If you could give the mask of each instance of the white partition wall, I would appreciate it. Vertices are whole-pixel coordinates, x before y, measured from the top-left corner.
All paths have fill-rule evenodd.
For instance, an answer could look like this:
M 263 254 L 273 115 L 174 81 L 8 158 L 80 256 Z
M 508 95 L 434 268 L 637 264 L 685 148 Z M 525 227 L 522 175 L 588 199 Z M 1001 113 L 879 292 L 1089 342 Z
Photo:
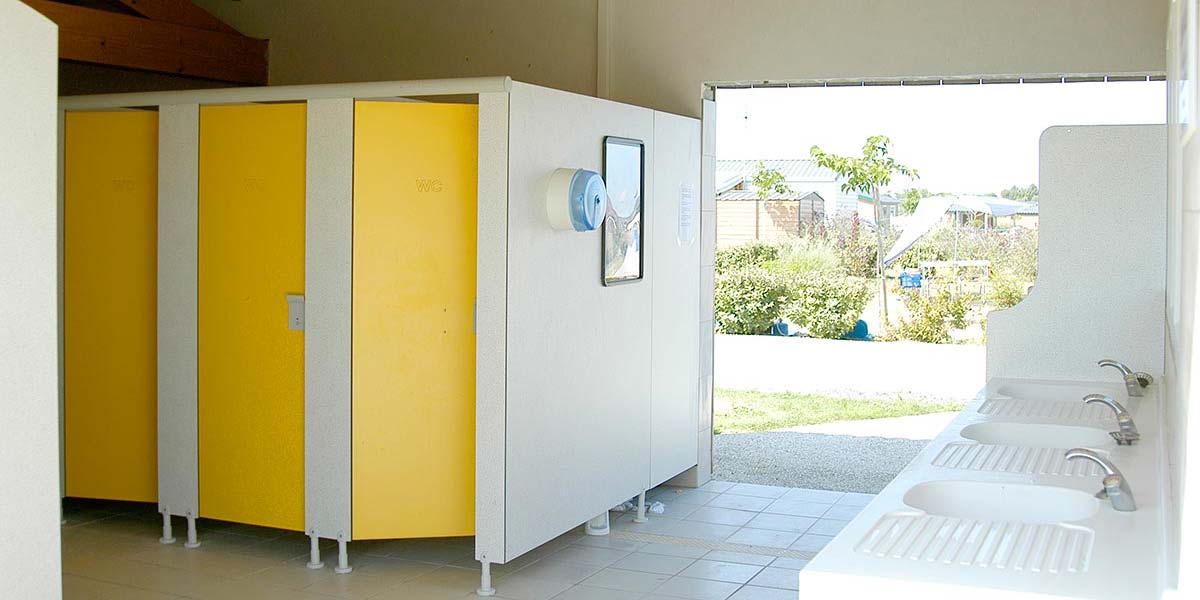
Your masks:
M 0 447 L 0 535 L 6 542 L 0 552 L 4 575 L 0 575 L 0 597 L 50 599 L 61 597 L 59 508 L 58 367 L 57 269 L 56 148 L 57 30 L 53 23 L 18 1 L 0 0 L 0 32 L 7 45 L 0 57 L 0 215 L 0 310 L 5 318 L 0 323 Z
M 481 96 L 480 117 L 479 308 L 477 314 L 477 558 L 504 563 L 697 463 L 699 318 L 700 260 L 700 128 L 697 120 L 515 82 L 506 102 Z M 553 231 L 545 217 L 545 180 L 556 167 L 580 168 L 603 172 L 603 141 L 606 136 L 632 138 L 645 143 L 644 281 L 607 287 L 601 283 L 601 233 Z M 485 173 L 483 159 L 507 145 L 508 173 Z M 507 254 L 503 281 L 496 279 L 500 254 Z M 507 127 L 506 141 L 487 134 L 490 126 L 496 133 Z M 503 351 L 503 365 L 484 361 Z M 506 205 L 495 193 L 506 189 Z
M 304 373 L 305 413 L 304 428 L 305 532 L 313 536 L 332 539 L 351 539 L 351 315 L 352 291 L 354 98 L 334 98 L 309 100 L 307 114 L 305 248 L 305 368 Z
M 160 107 L 159 111 L 158 208 L 158 295 L 157 302 L 158 378 L 157 389 L 158 411 L 158 510 L 170 516 L 199 516 L 198 447 L 197 301 L 198 243 L 199 104 L 179 104 Z
M 1011 377 L 1093 381 L 1119 377 L 1115 371 L 1099 369 L 1097 359 L 1114 358 L 1157 377 L 1163 373 L 1166 229 L 1166 188 L 1167 138 L 1164 126 L 1125 125 L 1119 126 L 1052 127 L 1043 134 L 1040 147 L 1041 211 L 1039 228 L 1038 277 L 1029 296 L 1013 308 L 989 314 L 986 378 Z
M 654 111 L 654 150 L 647 159 L 647 170 L 654 172 L 654 186 L 647 192 L 650 233 L 647 244 L 652 250 L 653 276 L 649 282 L 652 292 L 651 368 L 652 374 L 650 485 L 655 486 L 696 465 L 698 451 L 695 442 L 700 414 L 699 363 L 696 359 L 700 348 L 699 313 L 701 225 L 700 220 L 700 123 L 695 119 Z
M 518 556 L 647 488 L 649 477 L 646 461 L 650 451 L 651 317 L 651 283 L 647 280 L 610 287 L 602 286 L 600 230 L 584 233 L 551 230 L 544 212 L 544 179 L 558 167 L 581 168 L 602 172 L 603 137 L 617 136 L 645 141 L 647 157 L 653 153 L 653 112 L 647 109 L 516 83 L 510 95 L 506 431 L 505 554 Z M 646 278 L 654 278 L 652 247 L 644 258 Z M 654 190 L 654 172 L 646 171 L 645 189 Z

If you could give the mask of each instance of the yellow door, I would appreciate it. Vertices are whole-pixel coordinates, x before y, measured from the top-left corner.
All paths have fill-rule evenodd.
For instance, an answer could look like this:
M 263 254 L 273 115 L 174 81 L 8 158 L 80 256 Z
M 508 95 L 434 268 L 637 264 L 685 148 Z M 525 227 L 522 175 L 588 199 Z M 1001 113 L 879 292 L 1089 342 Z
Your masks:
M 203 106 L 200 111 L 198 328 L 199 422 L 199 479 L 201 516 L 224 520 L 297 530 L 303 529 L 304 506 L 303 389 L 303 331 L 288 329 L 286 295 L 304 293 L 304 249 L 306 106 L 302 104 Z
M 65 124 L 64 219 L 64 366 L 65 492 L 66 496 L 152 502 L 157 499 L 156 322 L 157 175 L 157 114 L 153 112 L 68 112 Z
M 475 374 L 473 316 L 475 294 L 478 112 L 475 105 L 362 102 L 355 105 L 352 377 L 353 535 L 355 539 L 460 536 L 474 534 Z

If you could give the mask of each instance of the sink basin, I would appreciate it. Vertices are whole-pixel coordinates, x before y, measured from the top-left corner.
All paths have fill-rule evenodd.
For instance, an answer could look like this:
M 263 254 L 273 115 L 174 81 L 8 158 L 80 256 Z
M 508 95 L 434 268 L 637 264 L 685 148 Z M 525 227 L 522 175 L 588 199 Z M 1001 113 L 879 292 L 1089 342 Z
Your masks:
M 1113 440 L 1107 431 L 1099 428 L 1066 425 L 989 422 L 969 425 L 961 431 L 962 437 L 986 444 L 1008 445 L 1030 447 L 1068 448 L 1081 447 L 1105 447 L 1113 444 Z
M 1111 385 L 1105 384 L 1096 384 L 1057 382 L 1056 383 L 1013 382 L 1003 384 L 988 392 L 988 398 L 1007 398 L 1040 401 L 1055 401 L 1078 402 L 1086 395 L 1092 393 L 1104 393 L 1124 399 L 1124 393 Z
M 905 493 L 904 502 L 911 507 L 939 516 L 986 521 L 1009 521 L 1033 524 L 1053 524 L 1087 519 L 1098 511 L 1099 501 L 1090 494 L 1072 489 L 1052 486 L 968 481 L 931 481 L 915 485 Z

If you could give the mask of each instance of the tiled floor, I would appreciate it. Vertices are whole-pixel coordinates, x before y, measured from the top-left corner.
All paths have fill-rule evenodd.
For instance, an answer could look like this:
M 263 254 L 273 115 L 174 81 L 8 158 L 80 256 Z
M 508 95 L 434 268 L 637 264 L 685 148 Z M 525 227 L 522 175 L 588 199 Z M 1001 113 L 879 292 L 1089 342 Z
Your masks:
M 796 598 L 797 576 L 808 560 L 799 557 L 814 554 L 872 498 L 868 495 L 713 482 L 699 489 L 657 488 L 648 497 L 665 505 L 665 512 L 643 524 L 633 523 L 633 515 L 613 513 L 612 536 L 592 537 L 575 530 L 505 565 L 492 566 L 497 598 L 516 600 L 778 600 Z M 334 548 L 325 546 L 325 569 L 306 569 L 308 540 L 299 533 L 204 520 L 199 525 L 201 548 L 158 544 L 160 517 L 146 504 L 71 501 L 68 505 L 63 533 L 64 590 L 67 599 L 104 600 L 190 598 L 283 600 L 353 599 L 457 600 L 473 598 L 480 579 L 471 538 L 350 543 L 352 575 L 333 574 Z

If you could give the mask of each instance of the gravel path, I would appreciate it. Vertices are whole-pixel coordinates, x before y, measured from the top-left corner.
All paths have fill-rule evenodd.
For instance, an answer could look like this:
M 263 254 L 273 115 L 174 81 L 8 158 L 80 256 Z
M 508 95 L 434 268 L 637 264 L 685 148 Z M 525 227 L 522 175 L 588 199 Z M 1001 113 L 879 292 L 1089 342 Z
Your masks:
M 854 492 L 878 493 L 926 446 L 928 440 L 916 440 L 790 432 L 762 432 L 714 435 L 714 480 Z

